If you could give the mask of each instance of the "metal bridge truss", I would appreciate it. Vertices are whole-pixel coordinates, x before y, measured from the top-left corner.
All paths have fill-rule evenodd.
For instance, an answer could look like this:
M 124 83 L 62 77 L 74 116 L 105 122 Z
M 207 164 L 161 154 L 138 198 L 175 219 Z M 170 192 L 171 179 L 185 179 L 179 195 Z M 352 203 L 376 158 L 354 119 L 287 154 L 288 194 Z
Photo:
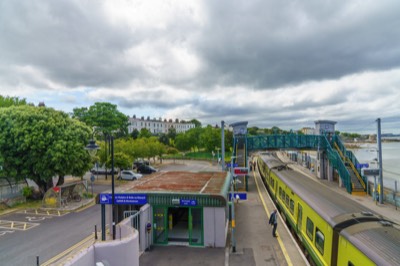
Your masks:
M 358 161 L 351 151 L 347 151 L 345 147 L 338 136 L 334 135 L 329 139 L 324 135 L 303 135 L 293 134 L 279 135 L 267 135 L 247 136 L 247 151 L 258 150 L 276 150 L 287 149 L 310 150 L 315 150 L 324 151 L 331 165 L 338 173 L 348 193 L 357 192 L 366 190 L 365 179 L 361 177 L 361 169 L 357 169 L 355 166 L 359 165 Z

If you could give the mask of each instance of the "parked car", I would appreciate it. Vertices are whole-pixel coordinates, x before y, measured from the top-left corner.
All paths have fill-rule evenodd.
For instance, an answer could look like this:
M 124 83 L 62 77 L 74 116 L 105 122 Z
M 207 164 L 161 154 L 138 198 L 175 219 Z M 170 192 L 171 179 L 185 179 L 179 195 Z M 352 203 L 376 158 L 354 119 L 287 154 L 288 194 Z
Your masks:
M 134 163 L 135 168 L 137 168 L 142 165 L 149 165 L 149 162 L 148 161 L 140 160 L 136 160 Z
M 134 171 L 128 170 L 122 170 L 118 178 L 124 180 L 136 180 L 141 178 L 142 176 L 142 174 L 133 172 Z
M 89 171 L 93 174 L 99 174 L 103 175 L 107 173 L 107 174 L 111 174 L 112 172 L 112 170 L 111 169 L 107 169 L 103 167 L 94 167 Z M 114 169 L 114 174 L 118 174 L 118 173 L 117 169 Z
M 154 173 L 152 172 L 157 172 L 157 170 L 151 166 L 143 164 L 139 166 L 138 165 L 137 171 L 138 173 L 149 174 Z

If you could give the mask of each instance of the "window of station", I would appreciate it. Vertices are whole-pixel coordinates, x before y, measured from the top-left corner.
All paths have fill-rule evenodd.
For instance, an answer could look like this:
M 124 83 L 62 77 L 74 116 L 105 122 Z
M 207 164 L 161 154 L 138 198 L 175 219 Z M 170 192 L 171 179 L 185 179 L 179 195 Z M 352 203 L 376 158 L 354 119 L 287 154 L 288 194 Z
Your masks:
M 323 255 L 324 253 L 324 235 L 318 228 L 317 226 L 316 231 L 315 245 L 318 251 Z
M 306 230 L 306 232 L 308 236 L 311 240 L 313 240 L 313 236 L 314 226 L 313 222 L 307 217 Z

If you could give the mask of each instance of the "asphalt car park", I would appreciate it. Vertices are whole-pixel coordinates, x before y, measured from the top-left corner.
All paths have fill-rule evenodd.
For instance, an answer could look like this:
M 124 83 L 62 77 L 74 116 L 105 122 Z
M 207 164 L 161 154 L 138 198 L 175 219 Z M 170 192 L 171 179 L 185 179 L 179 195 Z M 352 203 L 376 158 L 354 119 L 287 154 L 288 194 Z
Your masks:
M 64 211 L 48 210 L 32 209 L 20 210 L 22 211 L 15 212 L 0 216 L 0 237 L 10 233 L 14 233 L 16 231 L 25 231 L 33 228 L 40 225 L 40 223 L 47 219 L 51 219 L 55 217 L 59 217 L 69 213 Z

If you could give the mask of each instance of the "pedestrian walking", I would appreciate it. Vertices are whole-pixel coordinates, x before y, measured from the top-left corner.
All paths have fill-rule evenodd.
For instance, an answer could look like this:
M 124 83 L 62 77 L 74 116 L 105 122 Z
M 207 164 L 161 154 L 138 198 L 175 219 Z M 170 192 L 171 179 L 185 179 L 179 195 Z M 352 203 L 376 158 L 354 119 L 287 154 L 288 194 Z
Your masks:
M 273 237 L 277 237 L 276 233 L 277 225 L 277 211 L 276 209 L 271 213 L 269 221 L 269 224 L 274 227 L 273 228 L 272 233 Z

